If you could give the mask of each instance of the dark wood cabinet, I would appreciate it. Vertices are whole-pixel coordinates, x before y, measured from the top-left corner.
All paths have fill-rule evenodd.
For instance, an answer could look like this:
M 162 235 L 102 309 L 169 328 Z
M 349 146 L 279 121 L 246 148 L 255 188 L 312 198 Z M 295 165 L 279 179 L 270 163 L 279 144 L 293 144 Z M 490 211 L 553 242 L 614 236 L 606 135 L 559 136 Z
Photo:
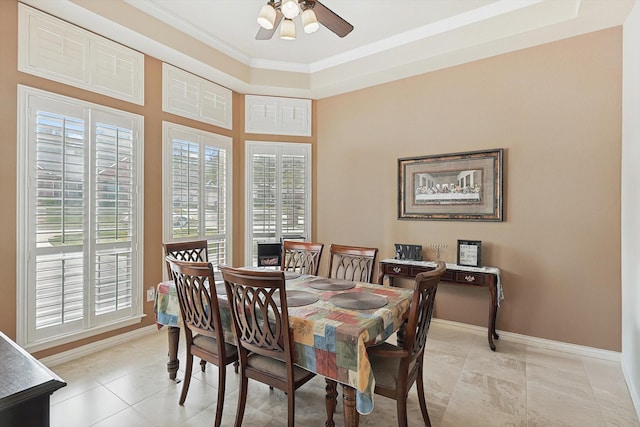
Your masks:
M 488 330 L 488 340 L 490 348 L 495 351 L 496 347 L 493 339 L 499 337 L 495 330 L 495 323 L 498 307 L 498 300 L 501 294 L 498 288 L 499 284 L 499 271 L 497 268 L 473 269 L 453 264 L 447 264 L 447 269 L 442 277 L 441 282 L 464 286 L 488 288 L 491 297 L 489 313 Z M 390 259 L 386 259 L 379 262 L 379 270 L 378 283 L 382 285 L 386 276 L 392 286 L 394 277 L 414 279 L 417 274 L 434 269 L 436 265 L 436 262 L 420 261 L 410 261 Z
M 34 427 L 50 425 L 50 396 L 53 392 L 66 385 L 64 381 L 26 351 L 0 332 L 0 378 L 0 426 L 27 426 Z

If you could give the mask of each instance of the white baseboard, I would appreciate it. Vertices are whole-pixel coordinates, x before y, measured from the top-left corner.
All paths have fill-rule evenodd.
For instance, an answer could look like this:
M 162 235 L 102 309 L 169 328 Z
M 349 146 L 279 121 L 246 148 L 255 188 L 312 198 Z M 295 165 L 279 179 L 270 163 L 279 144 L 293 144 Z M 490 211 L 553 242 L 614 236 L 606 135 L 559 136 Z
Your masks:
M 50 368 L 94 353 L 129 341 L 153 333 L 157 333 L 157 326 L 154 324 L 108 338 L 63 352 L 42 358 L 40 362 Z
M 629 385 L 634 383 L 632 383 L 632 379 L 626 367 L 624 362 L 622 362 L 621 366 L 624 378 L 627 384 L 627 388 L 633 403 L 638 419 L 640 419 L 640 397 L 637 392 L 635 388 Z
M 499 352 L 500 341 L 508 341 L 567 353 L 579 356 L 608 360 L 621 363 L 621 353 L 617 352 L 579 345 L 545 339 L 508 332 L 500 331 L 496 331 L 501 338 L 494 341 Z M 451 328 L 463 330 L 487 337 L 487 327 L 483 327 L 434 318 L 433 318 L 432 323 Z

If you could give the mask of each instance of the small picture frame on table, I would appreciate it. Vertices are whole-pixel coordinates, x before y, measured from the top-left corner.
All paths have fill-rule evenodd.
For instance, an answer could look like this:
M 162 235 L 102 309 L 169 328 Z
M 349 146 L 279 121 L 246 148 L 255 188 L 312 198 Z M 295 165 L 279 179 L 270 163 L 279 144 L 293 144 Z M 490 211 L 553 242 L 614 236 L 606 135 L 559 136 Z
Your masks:
M 463 266 L 478 267 L 482 267 L 481 258 L 481 254 L 482 242 L 477 240 L 458 240 L 457 247 L 457 264 Z

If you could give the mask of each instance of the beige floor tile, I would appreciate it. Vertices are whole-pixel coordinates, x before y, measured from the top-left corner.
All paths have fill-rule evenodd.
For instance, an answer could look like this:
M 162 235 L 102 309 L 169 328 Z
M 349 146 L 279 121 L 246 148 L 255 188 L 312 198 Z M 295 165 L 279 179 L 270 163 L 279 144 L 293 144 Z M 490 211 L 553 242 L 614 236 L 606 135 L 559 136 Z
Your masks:
M 117 413 L 94 425 L 91 427 L 154 427 L 155 425 L 140 414 L 131 407 L 127 407 L 127 409 Z
M 538 389 L 534 387 L 528 389 L 527 410 L 528 426 L 531 427 L 594 427 L 606 425 L 599 405 L 594 400 L 582 399 L 563 392 L 551 392 L 547 389 Z
M 462 357 L 466 356 L 476 337 L 473 333 L 450 327 L 431 323 L 426 345 L 427 352 L 436 352 L 450 354 L 455 354 Z
M 103 386 L 98 386 L 76 396 L 72 397 L 52 406 L 50 414 L 51 424 L 54 427 L 83 427 L 90 426 L 111 416 L 121 411 L 125 410 L 128 406 L 125 402 Z
M 156 363 L 135 370 L 119 378 L 103 385 L 110 390 L 128 404 L 133 405 L 169 387 L 175 387 L 175 383 L 169 380 L 167 376 L 157 374 L 162 371 L 162 364 Z
M 446 407 L 455 388 L 464 366 L 466 358 L 455 354 L 435 353 L 426 352 L 424 359 L 424 372 L 425 392 L 429 403 Z
M 488 347 L 487 343 L 480 340 L 476 340 L 471 347 L 468 353 L 463 370 L 482 374 L 514 383 L 524 385 L 526 380 L 526 357 L 525 346 L 512 343 L 501 344 L 500 349 L 494 352 Z
M 427 405 L 433 427 L 521 426 L 526 427 L 640 427 L 619 363 L 575 356 L 570 354 L 498 340 L 496 352 L 489 351 L 485 335 L 432 323 L 425 356 L 425 388 Z M 69 384 L 52 395 L 51 419 L 53 427 L 122 427 L 211 427 L 214 418 L 218 383 L 218 368 L 208 364 L 205 373 L 200 371 L 199 359 L 195 358 L 190 389 L 184 406 L 177 405 L 183 383 L 170 382 L 166 368 L 167 337 L 165 328 L 142 338 L 51 368 Z M 287 401 L 285 393 L 250 380 L 243 427 L 286 427 Z M 323 377 L 317 377 L 296 391 L 296 425 L 300 427 L 323 427 L 325 422 L 325 383 Z M 360 417 L 360 426 L 397 426 L 396 401 L 376 395 L 373 414 Z M 238 376 L 228 365 L 222 426 L 233 426 L 235 418 L 238 394 Z M 423 425 L 415 387 L 410 390 L 407 410 L 410 427 Z M 343 425 L 342 391 L 339 386 L 338 405 L 334 419 L 337 426 Z M 184 378 L 184 340 L 181 336 L 179 351 L 181 362 L 178 378 Z
M 580 357 L 563 352 L 536 347 L 528 346 L 526 350 L 526 360 L 527 366 L 536 366 L 552 368 L 559 371 L 565 371 L 583 374 L 585 373 L 584 366 Z
M 582 362 L 585 368 L 586 374 L 592 389 L 596 400 L 600 405 L 604 419 L 608 426 L 633 427 L 639 427 L 635 409 L 625 382 L 621 367 L 617 362 L 588 358 L 581 358 Z
M 444 414 L 442 426 L 460 426 L 464 425 L 475 426 L 495 425 L 516 426 L 526 426 L 526 387 L 522 384 L 471 371 L 464 370 L 461 375 Z
M 194 378 L 191 382 L 188 394 L 184 405 L 178 404 L 181 389 L 181 385 L 174 383 L 174 387 L 169 387 L 132 406 L 138 412 L 151 421 L 154 425 L 170 427 L 179 426 L 205 409 L 209 406 L 215 404 L 217 394 L 215 389 Z

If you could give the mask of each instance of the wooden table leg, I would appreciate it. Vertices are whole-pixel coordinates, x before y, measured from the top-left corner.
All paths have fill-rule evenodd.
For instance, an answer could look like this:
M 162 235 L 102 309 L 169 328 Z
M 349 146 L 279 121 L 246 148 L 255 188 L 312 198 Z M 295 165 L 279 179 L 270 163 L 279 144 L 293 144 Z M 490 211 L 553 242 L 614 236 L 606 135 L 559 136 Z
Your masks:
M 495 327 L 497 311 L 497 287 L 495 283 L 493 283 L 489 286 L 490 294 L 490 308 L 489 312 L 488 333 L 488 339 L 489 345 L 492 351 L 496 351 L 496 346 L 493 340 L 494 338 L 498 339 L 499 337 L 496 332 Z
M 179 360 L 177 356 L 178 350 L 180 330 L 180 327 L 168 326 L 168 355 L 167 370 L 169 373 L 169 378 L 174 381 L 179 382 L 176 378 L 179 365 Z
M 328 378 L 325 378 L 326 386 L 326 405 L 327 419 L 325 423 L 325 427 L 336 427 L 333 419 L 337 403 L 337 382 Z
M 344 423 L 345 427 L 358 427 L 359 423 L 359 414 L 356 408 L 356 392 L 355 388 L 347 385 L 343 385 L 343 403 Z

